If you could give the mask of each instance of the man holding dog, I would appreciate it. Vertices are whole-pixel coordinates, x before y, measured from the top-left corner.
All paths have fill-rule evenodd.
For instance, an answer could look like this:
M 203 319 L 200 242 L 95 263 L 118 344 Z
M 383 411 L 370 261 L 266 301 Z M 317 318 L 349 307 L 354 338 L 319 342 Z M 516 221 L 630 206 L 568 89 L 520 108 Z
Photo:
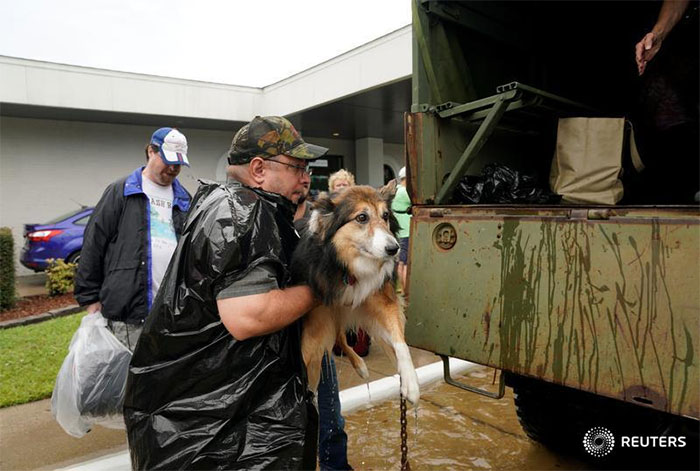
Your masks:
M 306 161 L 325 155 L 327 149 L 305 143 L 289 121 L 280 117 L 257 117 L 235 134 L 229 153 L 228 184 L 203 182 L 194 198 L 180 240 L 133 357 L 128 379 L 124 411 L 133 469 L 248 469 L 252 468 L 311 469 L 316 467 L 317 414 L 308 387 L 300 348 L 301 316 L 317 304 L 308 286 L 291 286 L 288 266 L 298 238 L 292 222 L 295 206 L 310 178 Z

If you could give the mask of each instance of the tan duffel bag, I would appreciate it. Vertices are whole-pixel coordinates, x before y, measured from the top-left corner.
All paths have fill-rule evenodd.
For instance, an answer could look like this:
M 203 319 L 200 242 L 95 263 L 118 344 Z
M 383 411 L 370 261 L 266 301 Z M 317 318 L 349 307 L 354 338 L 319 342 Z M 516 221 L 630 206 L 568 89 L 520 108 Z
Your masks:
M 558 123 L 557 142 L 550 175 L 550 184 L 552 191 L 562 196 L 564 202 L 579 204 L 595 204 L 614 205 L 622 199 L 624 191 L 620 178 L 622 167 L 623 149 L 629 149 L 630 158 L 636 170 L 641 171 L 644 167 L 638 153 L 631 124 L 623 118 L 561 118 Z M 625 139 L 629 139 L 629 145 L 625 146 Z

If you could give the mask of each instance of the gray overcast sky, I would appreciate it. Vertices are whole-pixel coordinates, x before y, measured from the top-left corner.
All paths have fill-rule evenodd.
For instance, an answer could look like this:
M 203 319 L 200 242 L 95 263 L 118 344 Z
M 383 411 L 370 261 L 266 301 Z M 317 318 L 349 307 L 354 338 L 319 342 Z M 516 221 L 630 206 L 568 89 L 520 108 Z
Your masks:
M 268 85 L 411 23 L 410 0 L 175 0 L 0 0 L 0 55 L 124 71 L 258 87 Z

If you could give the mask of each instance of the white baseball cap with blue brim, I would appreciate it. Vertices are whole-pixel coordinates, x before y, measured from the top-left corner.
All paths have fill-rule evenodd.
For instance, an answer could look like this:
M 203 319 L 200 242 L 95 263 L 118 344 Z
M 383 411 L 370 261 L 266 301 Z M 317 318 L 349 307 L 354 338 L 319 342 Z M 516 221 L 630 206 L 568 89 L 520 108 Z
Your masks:
M 153 133 L 150 144 L 159 147 L 159 152 L 163 161 L 167 165 L 183 165 L 190 166 L 187 155 L 188 146 L 186 137 L 176 129 L 168 127 L 164 127 L 159 129 Z

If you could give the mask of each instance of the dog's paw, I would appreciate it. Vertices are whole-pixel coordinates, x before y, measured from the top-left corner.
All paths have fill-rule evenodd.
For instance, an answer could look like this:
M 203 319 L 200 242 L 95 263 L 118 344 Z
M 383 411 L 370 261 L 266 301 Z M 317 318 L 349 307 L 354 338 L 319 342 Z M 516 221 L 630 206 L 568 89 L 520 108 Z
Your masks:
M 369 379 L 370 375 L 368 369 L 364 360 L 360 359 L 360 363 L 356 369 L 356 371 L 361 378 L 365 380 Z
M 401 394 L 408 400 L 411 405 L 416 406 L 420 398 L 420 388 L 416 373 L 413 369 L 408 372 L 404 373 L 401 377 Z

